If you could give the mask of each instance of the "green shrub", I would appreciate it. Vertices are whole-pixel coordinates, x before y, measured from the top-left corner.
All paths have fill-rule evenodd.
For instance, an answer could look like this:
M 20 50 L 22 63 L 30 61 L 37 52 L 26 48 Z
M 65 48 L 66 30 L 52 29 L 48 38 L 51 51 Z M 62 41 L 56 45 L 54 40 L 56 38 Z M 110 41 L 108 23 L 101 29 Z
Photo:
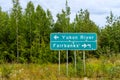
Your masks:
M 6 65 L 2 65 L 1 69 L 2 75 L 3 80 L 5 77 L 5 79 L 9 79 L 10 77 L 11 72 L 12 74 L 12 67 L 13 69 L 12 65 L 11 67 Z

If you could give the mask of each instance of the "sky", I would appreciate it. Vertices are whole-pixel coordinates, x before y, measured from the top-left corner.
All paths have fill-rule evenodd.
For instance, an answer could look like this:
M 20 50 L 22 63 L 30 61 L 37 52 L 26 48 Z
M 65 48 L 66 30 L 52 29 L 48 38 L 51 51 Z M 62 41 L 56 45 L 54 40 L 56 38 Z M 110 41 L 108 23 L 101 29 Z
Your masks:
M 104 26 L 106 23 L 106 17 L 109 16 L 111 10 L 113 12 L 114 16 L 120 16 L 120 0 L 68 0 L 68 6 L 70 6 L 71 10 L 71 16 L 70 14 L 71 22 L 75 20 L 74 19 L 77 12 L 78 14 L 78 10 L 79 12 L 81 8 L 82 9 L 84 10 L 87 9 L 90 13 L 90 19 L 98 25 L 98 26 L 103 27 L 104 27 Z M 25 9 L 28 2 L 31 1 L 33 2 L 35 7 L 39 4 L 40 5 L 41 5 L 44 10 L 45 10 L 49 9 L 51 12 L 53 16 L 54 20 L 57 20 L 56 14 L 61 13 L 61 10 L 66 8 L 65 7 L 66 0 L 19 0 L 20 2 L 21 7 L 22 5 L 23 10 Z M 12 0 L 0 0 L 0 6 L 1 6 L 3 11 L 9 11 L 7 12 L 11 11 L 12 5 Z

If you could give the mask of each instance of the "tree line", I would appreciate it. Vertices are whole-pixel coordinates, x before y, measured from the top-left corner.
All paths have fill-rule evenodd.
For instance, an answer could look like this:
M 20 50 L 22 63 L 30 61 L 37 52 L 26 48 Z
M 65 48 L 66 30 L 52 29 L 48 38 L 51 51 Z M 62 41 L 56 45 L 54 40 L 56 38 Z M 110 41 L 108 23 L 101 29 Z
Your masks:
M 56 63 L 58 60 L 58 53 L 59 52 L 50 50 L 50 33 L 57 32 L 72 32 L 76 33 L 85 32 L 92 32 L 97 33 L 98 39 L 98 43 L 97 41 L 98 46 L 96 51 L 86 51 L 88 57 L 93 56 L 98 58 L 101 56 L 108 56 L 108 57 L 114 54 L 119 54 L 120 52 L 120 17 L 114 16 L 115 15 L 111 12 L 110 11 L 110 15 L 106 17 L 106 24 L 103 29 L 100 27 L 94 22 L 90 19 L 90 14 L 88 10 L 86 10 L 80 9 L 78 13 L 77 12 L 73 22 L 70 22 L 70 16 L 71 12 L 67 2 L 66 0 L 65 9 L 66 10 L 62 9 L 61 12 L 56 15 L 57 19 L 58 20 L 54 21 L 52 14 L 48 8 L 46 11 L 39 5 L 35 8 L 34 4 L 31 1 L 27 3 L 25 10 L 24 11 L 20 5 L 19 0 L 12 0 L 13 4 L 13 8 L 11 9 L 10 13 L 2 11 L 2 9 L 0 6 L 0 63 L 5 62 L 11 62 L 30 63 L 45 63 L 49 62 Z M 66 58 L 65 51 L 61 51 L 62 55 L 61 56 L 61 62 L 65 62 Z M 73 56 L 73 51 L 69 51 L 69 58 L 72 62 Z M 80 56 L 81 51 L 77 51 L 77 52 Z

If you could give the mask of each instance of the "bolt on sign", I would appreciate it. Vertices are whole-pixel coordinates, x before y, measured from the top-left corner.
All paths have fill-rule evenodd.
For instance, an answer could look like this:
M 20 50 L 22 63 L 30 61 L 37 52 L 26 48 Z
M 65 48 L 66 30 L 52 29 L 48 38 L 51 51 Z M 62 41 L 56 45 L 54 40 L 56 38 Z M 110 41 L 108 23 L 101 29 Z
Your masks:
M 51 33 L 50 36 L 50 49 L 53 50 L 96 50 L 97 48 L 97 34 L 95 33 Z

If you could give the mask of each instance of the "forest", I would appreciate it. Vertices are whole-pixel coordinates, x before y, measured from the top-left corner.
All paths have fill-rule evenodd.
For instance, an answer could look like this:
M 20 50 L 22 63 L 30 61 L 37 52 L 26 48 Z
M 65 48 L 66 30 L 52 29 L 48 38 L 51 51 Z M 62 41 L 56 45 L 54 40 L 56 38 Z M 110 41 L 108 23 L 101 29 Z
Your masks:
M 66 9 L 62 9 L 61 12 L 56 15 L 57 19 L 58 20 L 54 21 L 51 11 L 49 9 L 45 10 L 39 4 L 36 8 L 34 5 L 31 1 L 27 3 L 27 7 L 23 10 L 19 2 L 19 0 L 13 0 L 13 7 L 10 12 L 6 12 L 2 11 L 2 9 L 0 6 L 0 63 L 41 63 L 39 64 L 48 63 L 57 63 L 58 61 L 58 51 L 56 51 L 50 50 L 50 33 L 58 32 L 65 33 L 65 32 L 69 33 L 85 33 L 87 32 L 92 33 L 96 33 L 97 35 L 97 50 L 93 51 L 86 51 L 86 54 L 87 58 L 92 57 L 99 58 L 102 56 L 110 57 L 114 55 L 120 54 L 120 16 L 114 16 L 114 15 L 111 10 L 110 13 L 106 18 L 106 24 L 103 28 L 98 25 L 90 19 L 90 14 L 88 10 L 86 9 L 87 10 L 80 9 L 76 15 L 73 22 L 70 21 L 70 18 L 71 10 L 67 2 L 66 1 L 65 8 Z M 66 56 L 65 51 L 61 51 L 61 63 L 67 62 L 66 61 Z M 69 62 L 72 62 L 74 57 L 73 52 L 74 51 L 69 51 Z M 81 56 L 82 51 L 77 51 L 77 56 Z

